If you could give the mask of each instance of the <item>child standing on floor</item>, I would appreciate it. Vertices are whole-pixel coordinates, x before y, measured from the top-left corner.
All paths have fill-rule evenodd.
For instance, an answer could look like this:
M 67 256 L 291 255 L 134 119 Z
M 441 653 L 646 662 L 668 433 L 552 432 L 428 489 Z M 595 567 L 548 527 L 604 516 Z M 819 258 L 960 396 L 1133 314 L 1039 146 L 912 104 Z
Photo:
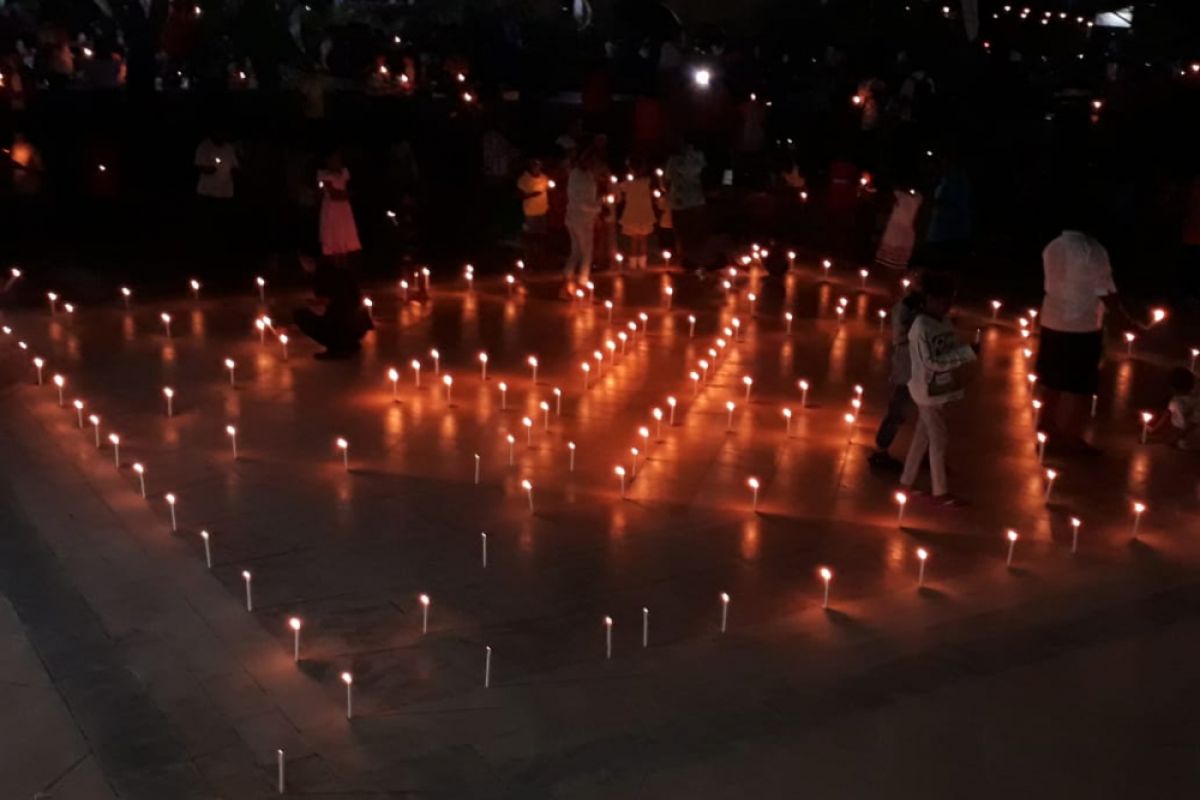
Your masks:
M 622 232 L 629 240 L 629 250 L 628 259 L 631 269 L 646 269 L 648 258 L 648 237 L 654 231 L 655 217 L 651 183 L 647 171 L 645 161 L 639 157 L 630 158 L 629 165 L 631 178 L 620 184 L 623 207 L 620 220 Z
M 868 460 L 873 467 L 900 472 L 904 464 L 890 455 L 889 449 L 906 419 L 910 417 L 914 406 L 908 385 L 911 375 L 911 358 L 909 340 L 911 327 L 923 309 L 924 297 L 918 288 L 908 293 L 890 310 L 892 342 L 891 365 L 889 377 L 891 392 L 886 413 L 880 424 L 875 437 L 876 448 Z
M 946 405 L 963 398 L 965 385 L 960 368 L 975 361 L 975 354 L 972 347 L 957 340 L 953 328 L 946 320 L 953 302 L 953 282 L 947 275 L 932 274 L 924 277 L 922 289 L 924 304 L 922 310 L 913 323 L 908 336 L 911 361 L 911 376 L 908 387 L 918 411 L 918 421 L 900 480 L 901 485 L 911 492 L 926 452 L 929 458 L 933 500 L 936 504 L 948 507 L 962 506 L 963 502 L 949 493 L 946 474 L 946 453 L 948 441 L 948 430 L 944 412 Z

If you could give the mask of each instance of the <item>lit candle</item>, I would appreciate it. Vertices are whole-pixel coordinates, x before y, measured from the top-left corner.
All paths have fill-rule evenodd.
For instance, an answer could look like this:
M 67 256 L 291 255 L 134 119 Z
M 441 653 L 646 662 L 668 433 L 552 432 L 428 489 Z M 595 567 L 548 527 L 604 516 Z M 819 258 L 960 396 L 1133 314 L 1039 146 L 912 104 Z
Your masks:
M 162 388 L 166 404 L 166 410 L 168 418 L 173 418 L 173 398 L 175 393 L 172 387 L 166 386 Z
M 419 361 L 414 358 L 410 363 L 411 368 L 414 373 L 415 388 L 420 388 L 420 375 L 421 365 Z
M 1136 338 L 1135 334 L 1131 332 L 1125 332 L 1124 336 L 1127 346 L 1127 355 L 1131 356 L 1133 344 Z
M 992 300 L 990 304 L 992 311 L 992 320 L 996 320 L 998 316 L 999 311 L 1002 306 L 1001 301 L 997 300 Z
M 898 506 L 897 521 L 897 526 L 901 527 L 903 523 L 903 518 L 907 502 L 907 495 L 903 492 L 896 492 L 894 495 L 894 499 Z
M 336 447 L 341 452 L 344 468 L 344 470 L 348 472 L 349 468 L 348 459 L 348 441 L 344 438 L 338 437 L 335 442 Z
M 536 356 L 530 355 L 527 359 L 527 363 L 531 370 L 531 380 L 535 385 L 537 382 L 538 360 Z
M 201 287 L 200 281 L 194 279 L 189 280 L 189 285 L 193 298 L 198 300 Z
M 828 567 L 820 567 L 819 573 L 824 585 L 824 589 L 822 609 L 829 609 L 830 584 L 834 573 Z
M 669 416 L 669 425 L 673 427 L 675 424 L 675 412 L 677 404 L 676 398 L 672 396 L 667 396 L 666 401 L 670 409 Z
M 392 399 L 394 403 L 399 402 L 398 397 L 398 382 L 400 375 L 398 371 L 394 368 L 389 368 L 387 372 L 387 376 L 392 386 Z
M 664 289 L 664 291 L 666 306 L 668 310 L 672 308 L 673 292 L 674 294 L 673 287 L 667 285 Z
M 485 382 L 487 381 L 487 376 L 488 354 L 485 352 L 479 352 L 478 359 L 480 363 L 481 373 L 481 380 Z
M 752 377 L 748 376 L 744 376 L 742 380 L 745 388 L 745 392 L 744 399 L 748 404 L 750 400 L 750 395 L 753 383 Z
M 346 718 L 351 720 L 353 715 L 352 694 L 352 690 L 353 678 L 350 672 L 341 672 L 341 679 L 346 688 Z
M 648 453 L 649 447 L 649 429 L 644 426 L 638 427 L 638 434 L 642 439 L 644 448 Z
M 100 434 L 100 416 L 91 413 L 88 418 L 93 427 L 95 439 L 95 445 L 98 450 L 101 447 Z
M 656 407 L 652 409 L 651 414 L 656 423 L 655 436 L 655 440 L 661 440 L 661 423 L 664 415 L 661 408 Z
M 925 570 L 928 553 L 924 548 L 918 548 L 916 552 L 919 562 L 918 582 L 917 585 L 918 589 L 922 588 L 924 582 Z
M 569 454 L 569 472 L 574 472 L 575 468 L 576 443 L 572 442 L 568 442 L 567 447 Z
M 1035 429 L 1039 426 L 1040 411 L 1043 403 L 1037 399 L 1033 399 L 1031 404 L 1034 412 L 1034 416 L 1033 420 Z
M 808 380 L 800 379 L 797 384 L 802 394 L 801 403 L 801 407 L 804 408 L 807 406 L 807 395 L 809 388 Z
M 1079 530 L 1082 523 L 1078 517 L 1070 517 L 1070 523 L 1072 527 L 1072 538 L 1071 553 L 1075 554 L 1077 551 Z
M 789 311 L 784 313 L 785 325 L 785 333 L 789 335 L 792 333 L 792 330 L 794 315 Z
M 506 411 L 507 405 L 507 386 L 506 382 L 500 382 L 498 387 L 501 395 L 501 409 Z
M 788 271 L 794 271 L 795 267 L 795 262 L 796 254 L 794 250 L 790 250 L 786 253 L 788 264 Z
M 552 391 L 555 398 L 555 416 L 561 416 L 562 392 L 561 388 L 555 386 Z
M 1196 367 L 1197 359 L 1200 358 L 1200 348 L 1191 348 L 1190 351 L 1189 370 L 1194 372 Z
M 1044 500 L 1046 504 L 1050 504 L 1051 494 L 1055 480 L 1058 475 L 1057 471 L 1053 469 L 1045 469 L 1045 475 L 1047 483 Z
M 51 315 L 55 314 L 57 310 L 56 304 L 58 299 L 58 295 L 54 292 L 47 292 L 47 297 L 49 305 Z
M 733 415 L 736 407 L 734 401 L 727 401 L 725 405 L 727 412 L 727 431 L 733 431 Z
M 850 413 L 846 413 L 843 418 L 847 425 L 847 444 L 852 442 L 853 435 L 856 418 L 854 414 Z
M 79 399 L 74 399 L 73 405 L 77 412 L 77 424 L 79 429 L 83 430 L 83 416 L 84 402 Z
M 63 407 L 65 402 L 64 397 L 65 377 L 60 374 L 55 374 L 52 379 L 57 391 L 58 402 L 59 408 Z
M 1151 324 L 1158 324 L 1165 320 L 1167 316 L 1166 310 L 1161 308 L 1155 308 L 1151 310 Z
M 533 421 L 527 416 L 522 418 L 521 424 L 525 427 L 527 435 L 527 446 L 531 446 L 532 444 L 531 438 Z
M 288 348 L 289 338 L 287 334 L 282 331 L 277 338 L 281 346 L 283 360 L 288 362 Z
M 506 441 L 508 445 L 508 464 L 510 467 L 514 465 L 514 457 L 515 437 L 511 434 L 506 435 Z
M 672 256 L 671 251 L 667 250 L 663 250 L 662 255 L 664 263 L 664 267 L 669 269 Z
M 720 592 L 719 597 L 721 604 L 720 631 L 723 635 L 727 630 L 728 612 L 731 599 L 730 595 L 725 592 Z
M 430 356 L 433 360 L 434 364 L 434 372 L 435 376 L 440 374 L 440 352 L 436 349 L 430 349 Z
M 171 338 L 171 315 L 165 311 L 160 314 L 160 319 L 164 327 L 165 335 L 167 339 Z
M 1097 411 L 1098 395 L 1093 393 L 1091 403 L 1091 417 L 1095 418 Z
M 533 513 L 534 509 L 533 500 L 533 486 L 529 480 L 522 480 L 521 487 L 525 492 L 527 496 L 528 505 L 530 513 Z
M 1141 428 L 1140 443 L 1144 445 L 1147 443 L 1147 439 L 1149 428 L 1154 416 L 1151 412 L 1143 411 L 1141 414 L 1141 420 L 1142 424 Z
M 1046 433 L 1040 431 L 1036 434 L 1037 444 L 1037 454 L 1038 464 L 1041 465 L 1044 459 L 1045 449 L 1048 437 Z
M 879 328 L 880 332 L 883 332 L 885 323 L 887 316 L 887 311 L 882 308 L 877 311 L 877 315 L 879 320 Z
M 298 663 L 300 659 L 300 633 L 302 626 L 302 621 L 297 617 L 291 617 L 289 620 L 289 626 L 293 632 L 294 648 L 293 646 L 294 662 Z
M 833 265 L 832 261 L 829 259 L 823 259 L 822 264 L 824 279 L 828 281 L 830 270 Z
M 1006 561 L 1006 567 L 1011 567 L 1014 555 L 1015 545 L 1019 537 L 1018 533 L 1012 529 L 1008 529 L 1006 535 L 1008 542 L 1008 547 Z
M 237 439 L 237 433 L 236 428 L 232 425 L 227 425 L 225 430 L 230 440 L 233 460 L 238 460 Z
M 177 531 L 176 502 L 176 496 L 172 493 L 166 493 L 165 498 L 169 508 L 171 521 L 171 528 L 173 532 Z
M 605 616 L 603 622 L 605 630 L 606 652 L 606 659 L 609 660 L 612 658 L 612 638 L 613 620 L 610 616 Z
M 692 314 L 688 314 L 689 330 L 689 339 L 694 338 L 695 334 L 696 317 Z
M 618 477 L 620 486 L 620 498 L 625 500 L 626 481 L 625 483 L 626 473 L 625 467 L 617 466 L 614 469 L 614 474 Z
M 636 447 L 630 447 L 631 459 L 631 473 L 630 471 L 631 478 L 636 476 L 639 456 L 641 451 Z
M 264 278 L 258 275 L 255 280 L 260 303 L 265 304 L 265 290 L 266 282 Z
M 119 451 L 120 445 L 120 438 L 118 434 L 112 432 L 108 438 L 114 449 L 114 464 L 119 470 L 120 464 L 120 455 Z
M 1142 515 L 1146 509 L 1146 507 L 1143 503 L 1135 501 L 1132 505 L 1134 516 L 1131 532 L 1132 538 L 1136 539 L 1138 535 L 1138 532 Z
M 474 484 L 477 485 L 480 483 L 480 477 L 481 457 L 477 452 L 474 456 Z
M 203 544 L 205 556 L 206 568 L 211 569 L 212 567 L 212 562 L 210 536 L 207 530 L 201 530 L 200 534 Z
M 409 298 L 409 283 L 405 280 L 400 280 L 398 283 L 398 287 L 401 292 L 403 301 L 407 302 Z
M 35 356 L 32 360 L 33 365 L 35 366 L 36 376 L 36 382 L 39 386 L 43 384 L 43 373 L 44 361 L 41 357 Z
M 752 511 L 756 512 L 758 503 L 760 484 L 759 480 L 755 477 L 751 477 L 747 479 L 747 486 L 752 490 Z
M 581 364 L 581 368 L 584 376 L 584 388 L 586 391 L 589 387 L 589 375 L 591 367 L 589 363 L 585 361 Z
M 452 399 L 452 393 L 453 379 L 450 374 L 445 374 L 442 379 L 445 387 L 446 400 L 447 404 L 450 404 Z
M 243 570 L 242 573 L 245 589 L 246 605 L 246 609 L 249 613 L 253 611 L 252 592 L 252 576 L 249 570 Z
M 864 291 L 867 286 L 867 282 L 869 275 L 869 270 L 864 268 L 859 270 L 859 273 L 861 281 L 861 287 Z
M 427 594 L 419 594 L 419 601 L 422 608 L 422 633 L 423 635 L 427 634 L 428 626 L 428 617 L 431 600 Z
M 142 498 L 146 498 L 146 492 L 144 476 L 144 466 L 140 463 L 135 462 L 132 466 L 133 470 L 138 477 L 140 493 Z
M 611 323 L 614 304 L 611 300 L 607 300 L 603 303 L 607 314 L 607 321 Z
M 229 374 L 230 387 L 235 386 L 235 363 L 231 358 L 226 358 L 223 363 Z

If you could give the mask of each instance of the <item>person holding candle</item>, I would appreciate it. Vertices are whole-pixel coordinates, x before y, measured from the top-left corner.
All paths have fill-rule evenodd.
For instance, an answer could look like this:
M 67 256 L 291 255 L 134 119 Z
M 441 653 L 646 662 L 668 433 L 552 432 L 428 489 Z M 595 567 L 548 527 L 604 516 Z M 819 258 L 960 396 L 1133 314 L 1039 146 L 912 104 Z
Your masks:
M 536 270 L 541 267 L 547 230 L 547 218 L 549 210 L 549 178 L 543 170 L 542 160 L 532 157 L 517 181 L 516 187 L 521 198 L 524 221 L 522 229 L 524 248 L 524 259 L 530 270 Z
M 901 427 L 914 409 L 913 399 L 908 385 L 912 372 L 909 342 L 910 329 L 924 307 L 924 297 L 919 289 L 913 288 L 890 310 L 892 351 L 889 379 L 891 391 L 886 413 L 881 421 L 875 437 L 876 448 L 867 461 L 874 467 L 899 472 L 903 467 L 903 463 L 890 455 L 889 450 Z
M 1043 250 L 1044 298 L 1040 314 L 1039 344 L 1035 369 L 1042 392 L 1043 407 L 1040 417 L 1056 448 L 1086 452 L 1094 451 L 1083 439 L 1084 427 L 1089 416 L 1091 399 L 1099 391 L 1099 368 L 1103 351 L 1103 325 L 1106 312 L 1116 315 L 1127 328 L 1145 329 L 1143 325 L 1131 319 L 1119 301 L 1107 250 L 1099 241 L 1078 229 L 1067 228 Z
M 629 159 L 630 178 L 619 185 L 623 204 L 620 221 L 622 231 L 629 240 L 629 263 L 632 270 L 643 270 L 647 268 L 648 237 L 654 231 L 655 217 L 651 186 L 645 160 L 639 157 Z
M 594 152 L 589 149 L 580 153 L 575 159 L 568 176 L 565 223 L 570 239 L 570 251 L 564 270 L 565 285 L 562 292 L 568 299 L 572 297 L 572 289 L 575 282 L 583 284 L 588 280 L 592 266 L 596 218 L 601 210 L 598 195 L 596 161 Z
M 344 166 L 340 152 L 332 151 L 327 158 L 325 168 L 317 172 L 317 181 L 322 193 L 319 223 L 319 231 L 322 255 L 341 267 L 345 267 L 348 255 L 362 250 L 349 198 L 348 184 L 350 179 L 350 171 Z
M 911 375 L 908 386 L 918 412 L 918 422 L 900 479 L 901 484 L 909 496 L 921 494 L 912 488 L 923 460 L 928 455 L 930 467 L 933 503 L 945 507 L 960 507 L 964 503 L 948 491 L 946 469 L 946 453 L 949 436 L 945 413 L 945 406 L 963 397 L 965 384 L 963 368 L 975 361 L 975 353 L 972 347 L 957 340 L 953 327 L 946 319 L 952 306 L 954 288 L 952 280 L 944 274 L 926 275 L 922 283 L 923 305 L 909 332 L 909 340 Z
M 314 357 L 324 360 L 349 358 L 361 349 L 361 340 L 373 327 L 373 323 L 362 301 L 362 294 L 354 277 L 347 269 L 330 264 L 322 263 L 311 257 L 300 257 L 301 264 L 305 271 L 313 275 L 313 289 L 315 304 L 323 307 L 323 314 L 311 308 L 296 309 L 294 319 L 300 331 L 326 348 Z

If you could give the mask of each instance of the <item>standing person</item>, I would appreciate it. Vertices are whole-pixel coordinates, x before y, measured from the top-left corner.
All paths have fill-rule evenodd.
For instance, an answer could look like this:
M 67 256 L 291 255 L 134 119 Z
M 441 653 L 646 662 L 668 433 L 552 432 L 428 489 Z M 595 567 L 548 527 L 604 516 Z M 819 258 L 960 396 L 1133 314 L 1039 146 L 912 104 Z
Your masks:
M 960 507 L 964 503 L 948 491 L 946 469 L 946 455 L 948 436 L 945 406 L 964 397 L 964 385 L 960 369 L 976 359 L 972 347 L 957 340 L 953 328 L 946 320 L 953 301 L 953 282 L 944 274 L 927 275 L 923 283 L 924 307 L 911 326 L 909 337 L 911 375 L 908 386 L 918 412 L 918 421 L 900 479 L 900 484 L 911 492 L 923 460 L 928 453 L 932 487 L 932 502 L 943 507 Z
M 679 148 L 667 161 L 665 171 L 668 205 L 671 211 L 677 261 L 683 267 L 696 266 L 696 260 L 704 235 L 705 196 L 702 181 L 702 173 L 706 166 L 705 155 L 689 142 L 684 141 Z
M 909 343 L 910 329 L 924 307 L 924 297 L 919 288 L 906 294 L 890 311 L 892 348 L 889 381 L 891 392 L 886 413 L 880 424 L 875 437 L 876 448 L 868 460 L 872 467 L 900 471 L 903 467 L 903 463 L 890 455 L 889 450 L 901 427 L 914 409 L 914 403 L 908 384 L 912 375 L 911 357 Z
M 629 160 L 630 179 L 619 185 L 623 202 L 620 222 L 622 231 L 629 240 L 629 261 L 631 269 L 646 269 L 648 260 L 648 238 L 654 229 L 655 217 L 650 179 L 648 175 L 645 160 L 639 157 L 634 157 Z
M 570 239 L 570 251 L 564 270 L 565 282 L 563 292 L 567 299 L 571 297 L 574 282 L 585 283 L 589 278 L 592 265 L 596 217 L 601 209 L 598 197 L 594 155 L 590 149 L 579 154 L 569 172 L 567 190 L 567 205 L 565 223 Z
M 322 192 L 319 228 L 322 255 L 326 257 L 339 266 L 346 266 L 348 255 L 362 250 L 349 198 L 348 185 L 350 178 L 349 170 L 344 166 L 340 153 L 334 151 L 327 157 L 325 168 L 318 171 L 318 184 Z
M 536 157 L 528 161 L 527 167 L 517 179 L 517 189 L 522 201 L 522 207 L 524 220 L 522 229 L 526 264 L 530 269 L 535 270 L 541 267 L 547 230 L 547 218 L 549 210 L 549 177 L 544 173 L 542 161 Z
M 1051 446 L 1056 449 L 1092 450 L 1082 439 L 1092 396 L 1098 393 L 1099 367 L 1103 351 L 1103 326 L 1106 310 L 1117 315 L 1132 327 L 1144 327 L 1130 319 L 1119 302 L 1108 253 L 1096 239 L 1078 230 L 1067 229 L 1047 245 L 1042 254 L 1045 296 L 1039 317 L 1040 329 L 1036 367 L 1043 405 L 1040 420 L 1051 435 Z
M 228 141 L 223 132 L 217 129 L 199 143 L 195 151 L 193 163 L 198 175 L 195 189 L 199 207 L 196 221 L 200 227 L 195 234 L 200 249 L 209 259 L 217 255 L 226 256 L 231 243 L 236 237 L 239 220 L 233 209 L 235 193 L 234 171 L 240 167 L 237 151 L 232 142 Z
M 876 262 L 882 266 L 898 270 L 907 270 L 910 264 L 916 238 L 915 229 L 915 221 L 924 199 L 922 195 L 914 189 L 895 189 L 893 193 L 893 205 L 882 237 L 875 256 Z

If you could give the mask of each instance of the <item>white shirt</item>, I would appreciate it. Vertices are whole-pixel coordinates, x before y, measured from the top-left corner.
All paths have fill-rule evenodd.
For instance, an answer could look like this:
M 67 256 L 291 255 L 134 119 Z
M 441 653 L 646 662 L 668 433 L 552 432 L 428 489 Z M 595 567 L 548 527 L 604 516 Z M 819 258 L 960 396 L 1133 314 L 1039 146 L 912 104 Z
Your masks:
M 595 218 L 601 209 L 597 197 L 597 189 L 596 178 L 592 172 L 577 168 L 572 168 L 568 176 L 566 217 L 568 221 L 586 222 Z
M 227 142 L 219 145 L 206 138 L 197 148 L 194 163 L 195 167 L 211 167 L 214 171 L 210 173 L 201 173 L 198 179 L 196 190 L 200 196 L 213 198 L 228 199 L 234 196 L 233 170 L 238 166 L 236 151 L 233 145 Z
M 937 394 L 930 394 L 930 384 L 940 376 L 945 380 L 957 368 L 975 361 L 975 355 L 972 347 L 957 340 L 953 327 L 948 322 L 921 313 L 913 323 L 908 335 L 909 351 L 911 363 L 911 377 L 908 383 L 910 394 L 917 405 L 941 405 L 961 399 L 964 394 L 961 388 Z
M 1081 232 L 1068 230 L 1049 243 L 1043 251 L 1044 285 L 1045 295 L 1040 318 L 1042 327 L 1061 332 L 1092 332 L 1101 330 L 1105 308 L 1099 298 L 1116 293 L 1108 252 L 1097 240 Z

